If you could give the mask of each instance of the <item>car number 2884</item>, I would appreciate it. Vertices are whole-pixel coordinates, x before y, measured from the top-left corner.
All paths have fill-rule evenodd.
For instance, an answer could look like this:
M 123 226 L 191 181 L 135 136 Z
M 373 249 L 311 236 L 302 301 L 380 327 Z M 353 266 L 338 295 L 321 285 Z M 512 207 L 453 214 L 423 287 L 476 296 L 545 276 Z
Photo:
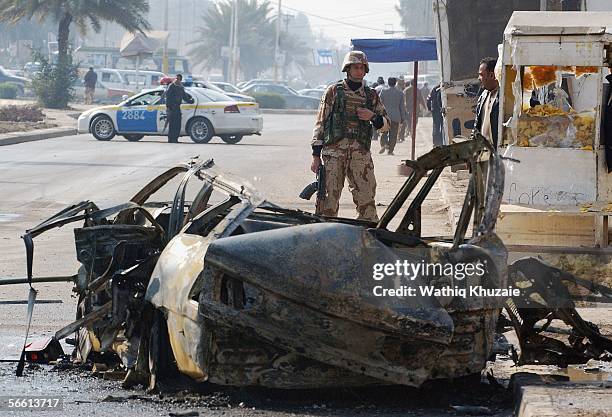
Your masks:
M 145 120 L 145 111 L 143 110 L 135 110 L 133 111 L 123 111 L 121 116 L 122 120 Z

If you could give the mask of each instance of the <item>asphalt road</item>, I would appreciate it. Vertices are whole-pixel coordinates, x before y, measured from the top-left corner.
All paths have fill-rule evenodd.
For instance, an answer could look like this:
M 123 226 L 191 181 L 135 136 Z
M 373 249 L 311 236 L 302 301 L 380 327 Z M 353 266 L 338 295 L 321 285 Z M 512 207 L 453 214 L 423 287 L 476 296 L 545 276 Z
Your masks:
M 2 147 L 0 153 L 0 277 L 24 277 L 26 272 L 22 233 L 70 204 L 84 200 L 92 200 L 102 208 L 125 202 L 148 181 L 171 166 L 197 155 L 204 159 L 213 158 L 218 167 L 243 178 L 276 204 L 312 211 L 312 203 L 300 201 L 297 197 L 304 185 L 314 179 L 309 171 L 310 157 L 309 138 L 312 131 L 313 115 L 265 115 L 264 135 L 247 137 L 238 145 L 228 145 L 215 138 L 210 144 L 198 145 L 185 136 L 179 144 L 168 144 L 163 138 L 149 137 L 135 144 L 118 137 L 109 142 L 98 142 L 90 135 L 79 135 Z M 124 398 L 116 402 L 99 402 L 109 395 L 124 397 L 143 392 L 123 391 L 117 382 L 97 380 L 86 372 L 51 372 L 47 366 L 41 370 L 26 370 L 27 378 L 13 377 L 14 364 L 0 363 L 0 389 L 6 394 L 57 394 L 65 397 L 65 410 L 61 414 L 50 412 L 46 415 L 114 415 L 127 412 L 162 416 L 175 409 L 200 409 L 200 415 L 373 415 L 448 415 L 450 404 L 456 402 L 486 404 L 498 394 L 485 391 L 475 394 L 451 384 L 441 388 L 447 394 L 440 396 L 439 391 L 400 390 L 393 393 L 386 389 L 376 390 L 370 395 L 362 392 L 299 394 L 265 394 L 225 391 L 189 400 L 131 399 Z M 73 274 L 77 268 L 71 225 L 42 235 L 35 240 L 34 274 L 40 276 Z M 36 305 L 31 338 L 50 335 L 74 319 L 75 299 L 71 297 L 71 284 L 38 284 L 39 298 L 59 303 Z M 23 342 L 25 305 L 9 303 L 27 299 L 26 286 L 0 286 L 0 359 L 17 358 Z M 408 145 L 401 144 L 393 157 L 374 155 L 380 189 L 378 200 L 390 201 L 402 180 L 390 179 L 400 159 L 408 157 Z M 354 210 L 349 193 L 345 190 L 341 204 L 341 215 L 353 216 Z M 499 415 L 511 415 L 505 394 L 500 394 L 494 408 L 500 411 Z M 446 230 L 443 220 L 448 216 L 441 210 L 429 223 Z M 172 196 L 169 192 L 158 197 L 165 200 Z M 335 400 L 345 402 L 332 407 Z

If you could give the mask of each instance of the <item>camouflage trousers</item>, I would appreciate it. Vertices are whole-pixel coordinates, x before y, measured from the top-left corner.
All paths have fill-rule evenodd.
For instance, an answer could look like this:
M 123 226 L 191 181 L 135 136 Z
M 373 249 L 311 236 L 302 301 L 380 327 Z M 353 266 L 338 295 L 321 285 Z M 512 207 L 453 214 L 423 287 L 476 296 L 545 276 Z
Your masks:
M 317 213 L 325 216 L 336 217 L 339 209 L 339 202 L 344 186 L 345 176 L 348 180 L 349 186 L 358 215 L 358 219 L 374 221 L 378 220 L 375 203 L 376 183 L 374 172 L 374 167 L 370 151 L 366 150 L 355 140 L 343 139 L 333 145 L 324 146 L 321 155 L 326 171 L 326 198 L 320 202 Z

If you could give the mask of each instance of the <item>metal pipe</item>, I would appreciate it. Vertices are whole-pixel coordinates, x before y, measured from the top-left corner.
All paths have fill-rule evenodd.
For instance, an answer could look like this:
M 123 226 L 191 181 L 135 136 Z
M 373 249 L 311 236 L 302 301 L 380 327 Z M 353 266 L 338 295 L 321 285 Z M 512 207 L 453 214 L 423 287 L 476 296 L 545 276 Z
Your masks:
M 415 60 L 414 64 L 413 77 L 413 103 L 411 127 L 412 144 L 411 159 L 415 160 L 416 135 L 417 119 L 417 98 L 418 90 L 417 92 L 418 85 L 417 81 L 418 75 L 418 68 L 419 62 Z
M 40 277 L 32 277 L 32 283 L 42 283 L 65 282 L 76 282 L 78 275 L 73 275 L 71 276 L 62 276 Z M 28 284 L 29 282 L 27 278 L 22 278 L 2 277 L 0 280 L 0 286 L 4 285 L 23 284 Z

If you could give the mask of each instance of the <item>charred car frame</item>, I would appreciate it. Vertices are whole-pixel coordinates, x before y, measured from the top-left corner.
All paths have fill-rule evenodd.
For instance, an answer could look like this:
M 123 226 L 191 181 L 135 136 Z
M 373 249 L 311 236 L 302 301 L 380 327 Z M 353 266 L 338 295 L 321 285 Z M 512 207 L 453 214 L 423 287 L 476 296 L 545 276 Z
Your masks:
M 29 272 L 32 268 L 33 238 L 50 229 L 81 220 L 84 225 L 74 230 L 79 271 L 73 278 L 79 299 L 76 322 L 56 332 L 57 340 L 77 332 L 76 358 L 86 360 L 92 353 L 115 352 L 128 371 L 125 383 L 142 382 L 152 386 L 172 368 L 198 381 L 237 386 L 257 385 L 276 388 L 311 388 L 387 384 L 418 386 L 428 379 L 453 378 L 480 372 L 493 351 L 494 337 L 503 303 L 492 297 L 373 297 L 372 263 L 406 260 L 410 262 L 487 263 L 487 274 L 482 285 L 498 289 L 508 286 L 507 252 L 494 230 L 502 195 L 504 175 L 503 161 L 492 152 L 487 187 L 477 161 L 487 144 L 480 138 L 435 149 L 414 161 L 406 161 L 412 172 L 377 224 L 341 218 L 327 218 L 274 205 L 238 179 L 218 172 L 212 160 L 193 160 L 162 173 L 124 204 L 102 210 L 89 200 L 65 209 L 25 234 Z M 421 231 L 422 204 L 446 166 L 467 163 L 472 175 L 455 235 L 447 237 L 423 237 Z M 563 344 L 567 350 L 578 352 L 572 360 L 603 355 L 609 344 L 590 323 L 586 334 L 577 332 L 573 340 Z M 507 299 L 511 315 L 507 322 L 524 335 L 540 332 L 524 311 Z M 181 179 L 171 202 L 150 202 L 150 197 L 173 179 Z M 529 277 L 534 264 L 511 266 L 512 276 Z M 418 277 L 435 286 L 450 285 L 448 276 Z M 200 181 L 194 199 L 186 199 L 188 182 Z M 537 361 L 533 336 L 523 359 Z M 388 285 L 400 287 L 400 277 L 389 277 Z M 531 308 L 552 312 L 555 307 L 539 305 Z M 565 317 L 575 317 L 572 303 Z M 216 202 L 212 192 L 225 195 Z M 534 260 L 550 274 L 552 269 Z

